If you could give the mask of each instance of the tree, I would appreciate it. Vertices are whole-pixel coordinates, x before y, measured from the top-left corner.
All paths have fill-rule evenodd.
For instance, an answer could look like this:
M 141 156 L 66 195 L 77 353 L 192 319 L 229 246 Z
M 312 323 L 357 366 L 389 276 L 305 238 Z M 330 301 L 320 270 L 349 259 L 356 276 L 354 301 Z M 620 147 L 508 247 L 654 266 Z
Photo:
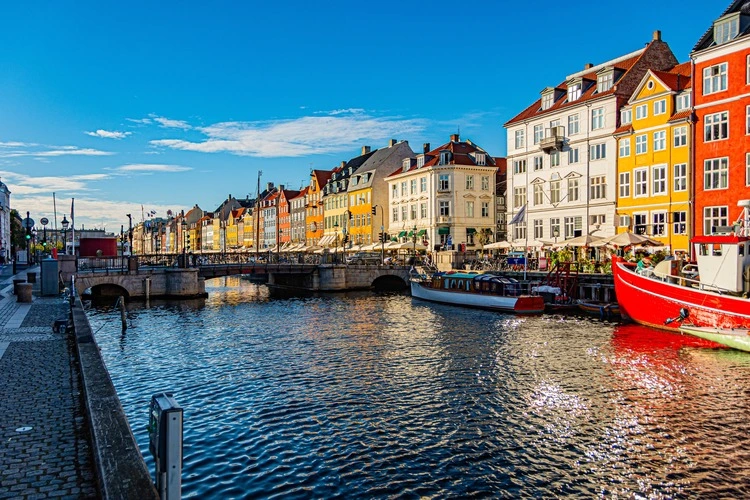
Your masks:
M 10 214 L 11 228 L 11 242 L 12 252 L 15 253 L 15 249 L 26 249 L 25 230 L 22 224 L 22 219 L 16 209 L 12 209 Z
M 479 232 L 477 237 L 479 244 L 483 247 L 487 244 L 491 242 L 493 235 L 491 228 L 482 228 Z

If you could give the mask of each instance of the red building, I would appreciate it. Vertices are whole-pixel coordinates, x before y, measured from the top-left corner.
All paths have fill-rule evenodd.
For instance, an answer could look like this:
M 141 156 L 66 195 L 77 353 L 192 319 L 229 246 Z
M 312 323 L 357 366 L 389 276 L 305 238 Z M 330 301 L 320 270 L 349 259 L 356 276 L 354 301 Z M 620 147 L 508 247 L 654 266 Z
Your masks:
M 693 163 L 696 177 L 694 199 L 695 235 L 704 235 L 720 231 L 720 226 L 730 226 L 739 216 L 738 200 L 750 199 L 750 9 L 747 0 L 735 0 L 713 24 L 696 45 L 692 53 L 695 121 L 695 133 Z

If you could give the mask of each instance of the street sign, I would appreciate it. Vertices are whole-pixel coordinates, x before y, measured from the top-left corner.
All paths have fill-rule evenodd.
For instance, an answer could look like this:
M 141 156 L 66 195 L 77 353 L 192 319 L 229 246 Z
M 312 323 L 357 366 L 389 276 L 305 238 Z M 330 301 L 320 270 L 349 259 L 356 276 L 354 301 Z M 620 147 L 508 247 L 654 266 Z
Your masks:
M 44 217 L 40 219 L 40 223 L 44 226 L 47 226 L 45 225 L 49 224 L 49 220 L 45 217 Z
M 32 219 L 28 217 L 24 219 L 23 224 L 25 228 L 30 229 L 34 227 L 35 223 L 36 222 Z

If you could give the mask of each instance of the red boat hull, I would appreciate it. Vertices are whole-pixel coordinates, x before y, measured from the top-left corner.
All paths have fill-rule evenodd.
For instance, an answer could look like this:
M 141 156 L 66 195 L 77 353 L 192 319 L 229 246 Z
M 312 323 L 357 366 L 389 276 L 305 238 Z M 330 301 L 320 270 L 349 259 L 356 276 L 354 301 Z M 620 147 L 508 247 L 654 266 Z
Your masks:
M 750 299 L 720 294 L 713 292 L 666 282 L 637 274 L 620 259 L 613 259 L 613 269 L 615 292 L 622 316 L 637 323 L 655 328 L 670 330 L 678 330 L 681 322 L 666 320 L 679 318 L 681 309 L 686 309 L 688 313 L 686 321 L 695 326 L 706 326 L 722 328 L 750 328 Z

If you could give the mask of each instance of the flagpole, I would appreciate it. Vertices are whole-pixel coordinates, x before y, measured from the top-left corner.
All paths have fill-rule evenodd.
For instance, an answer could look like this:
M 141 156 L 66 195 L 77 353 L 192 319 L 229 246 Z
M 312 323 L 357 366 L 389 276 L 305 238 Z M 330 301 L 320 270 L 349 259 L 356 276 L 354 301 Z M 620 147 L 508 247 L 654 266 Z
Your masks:
M 72 198 L 71 205 L 71 219 L 72 251 L 72 255 L 75 256 L 75 230 L 74 207 L 74 198 Z M 66 244 L 67 246 L 67 241 Z
M 528 225 L 526 222 L 525 212 L 526 204 L 524 206 L 524 219 L 523 221 L 526 226 L 525 229 L 525 235 L 524 258 L 524 281 L 526 281 L 527 276 L 528 254 Z

